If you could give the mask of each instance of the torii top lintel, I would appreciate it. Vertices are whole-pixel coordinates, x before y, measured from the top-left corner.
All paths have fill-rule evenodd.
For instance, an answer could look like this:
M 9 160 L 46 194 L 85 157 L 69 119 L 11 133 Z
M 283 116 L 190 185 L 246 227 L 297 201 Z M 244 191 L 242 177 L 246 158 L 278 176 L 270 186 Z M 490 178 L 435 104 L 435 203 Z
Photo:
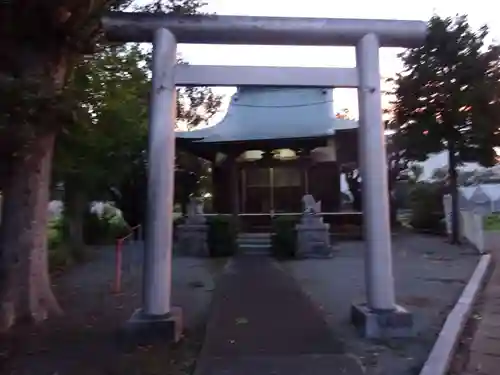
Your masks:
M 356 19 L 300 18 L 209 15 L 182 16 L 162 13 L 110 12 L 103 17 L 102 21 L 108 40 L 115 42 L 152 42 L 154 30 L 161 28 L 167 28 L 174 34 L 179 43 L 214 44 L 278 45 L 345 46 L 355 46 L 364 35 L 373 33 L 377 35 L 381 47 L 405 47 L 410 48 L 420 45 L 426 34 L 426 23 L 422 21 Z

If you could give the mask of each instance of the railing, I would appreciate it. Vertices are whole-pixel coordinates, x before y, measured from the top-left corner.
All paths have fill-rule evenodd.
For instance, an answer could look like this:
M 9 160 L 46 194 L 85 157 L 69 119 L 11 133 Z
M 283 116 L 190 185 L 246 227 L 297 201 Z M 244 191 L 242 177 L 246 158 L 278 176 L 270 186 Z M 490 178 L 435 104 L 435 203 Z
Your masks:
M 236 216 L 272 216 L 270 217 L 277 216 L 300 216 L 304 213 L 300 212 L 293 213 L 240 213 Z M 320 215 L 325 216 L 331 216 L 352 215 L 362 215 L 362 212 L 354 211 L 344 211 L 342 212 L 321 212 Z M 234 216 L 230 213 L 203 213 L 202 215 L 207 217 L 222 216 Z
M 284 217 L 297 218 L 297 220 L 304 214 L 301 212 L 270 212 L 266 213 L 240 213 L 236 215 L 239 220 L 240 225 L 239 229 L 243 231 L 259 231 L 272 226 L 272 221 L 277 218 Z M 355 231 L 356 233 L 360 231 L 362 226 L 362 212 L 356 211 L 338 211 L 336 212 L 321 212 L 320 214 L 326 223 L 330 225 L 330 231 L 333 233 L 341 233 L 344 235 L 348 226 L 351 230 L 355 227 L 359 229 Z M 216 213 L 205 213 L 203 216 L 209 219 L 216 216 L 231 217 L 235 214 L 227 213 L 220 214 Z
M 121 291 L 122 268 L 123 258 L 123 245 L 128 241 L 133 241 L 138 238 L 141 239 L 142 233 L 142 225 L 138 225 L 130 228 L 128 234 L 116 240 L 115 249 L 115 272 L 113 284 L 113 293 L 120 293 Z

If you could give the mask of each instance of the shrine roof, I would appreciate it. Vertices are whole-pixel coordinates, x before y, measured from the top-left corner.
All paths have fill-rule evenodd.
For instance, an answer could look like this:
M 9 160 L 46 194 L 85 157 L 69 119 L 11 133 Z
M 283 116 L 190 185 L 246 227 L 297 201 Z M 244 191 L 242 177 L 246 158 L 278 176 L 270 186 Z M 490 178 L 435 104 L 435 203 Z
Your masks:
M 240 87 L 232 97 L 226 115 L 220 122 L 213 126 L 191 131 L 176 132 L 177 138 L 191 140 L 196 143 L 207 143 L 232 142 L 325 137 L 333 136 L 337 130 L 354 129 L 358 127 L 358 121 L 336 118 L 333 103 L 333 89 L 323 88 L 284 88 L 262 87 Z

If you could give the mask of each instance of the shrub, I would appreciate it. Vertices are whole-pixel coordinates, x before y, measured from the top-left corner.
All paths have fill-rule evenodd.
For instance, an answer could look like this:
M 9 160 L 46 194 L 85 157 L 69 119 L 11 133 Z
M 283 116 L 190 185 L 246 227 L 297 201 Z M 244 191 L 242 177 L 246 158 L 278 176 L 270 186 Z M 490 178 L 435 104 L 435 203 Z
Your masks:
M 61 245 L 63 240 L 63 223 L 61 218 L 54 218 L 49 221 L 48 228 L 48 248 L 51 249 L 51 248 L 55 248 Z
M 60 270 L 66 268 L 74 262 L 73 257 L 71 252 L 63 243 L 63 223 L 62 218 L 58 217 L 50 220 L 48 227 L 48 255 L 49 271 L 52 272 Z
M 222 216 L 215 216 L 209 218 L 207 223 L 208 227 L 207 241 L 208 243 L 209 253 L 211 257 L 224 257 L 233 256 L 237 250 L 237 224 L 232 217 Z
M 412 213 L 411 212 L 410 225 L 415 229 L 441 233 L 445 230 L 444 217 L 444 211 L 442 202 L 444 191 L 443 185 L 439 183 L 426 183 L 423 182 L 415 184 L 410 193 L 410 205 Z
M 104 211 L 102 216 L 88 211 L 84 217 L 84 229 L 83 227 L 85 243 L 91 245 L 96 245 L 113 244 L 115 240 L 119 237 L 127 234 L 129 229 L 122 216 L 118 214 Z
M 281 216 L 274 219 L 272 223 L 272 228 L 271 251 L 272 255 L 277 258 L 282 259 L 292 258 L 295 257 L 297 250 L 297 236 L 295 226 L 297 223 L 297 218 L 285 216 Z
M 117 238 L 128 233 L 128 228 L 123 218 L 114 212 L 103 211 L 102 217 L 89 211 L 84 215 L 83 226 L 85 244 L 94 245 L 113 244 Z M 49 268 L 51 272 L 62 270 L 73 263 L 83 261 L 86 255 L 82 250 L 73 248 L 65 243 L 63 233 L 64 229 L 64 217 L 58 217 L 50 220 L 48 227 L 48 256 Z

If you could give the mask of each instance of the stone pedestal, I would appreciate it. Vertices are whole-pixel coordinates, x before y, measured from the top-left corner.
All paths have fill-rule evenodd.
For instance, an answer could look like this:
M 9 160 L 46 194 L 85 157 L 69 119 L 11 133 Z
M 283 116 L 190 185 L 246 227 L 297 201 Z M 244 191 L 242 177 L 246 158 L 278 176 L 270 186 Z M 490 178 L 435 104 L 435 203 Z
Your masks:
M 180 254 L 185 256 L 208 257 L 209 253 L 207 242 L 208 225 L 200 223 L 201 224 L 186 223 L 178 225 L 178 240 L 177 247 Z
M 135 312 L 120 332 L 119 339 L 119 345 L 125 350 L 133 350 L 137 345 L 144 346 L 152 345 L 159 342 L 176 342 L 180 341 L 182 337 L 183 327 L 182 311 L 180 307 L 172 307 L 170 312 L 164 315 L 158 316 L 145 314 L 142 309 L 136 310 Z
M 304 215 L 300 223 L 296 225 L 297 235 L 297 257 L 302 258 L 328 258 L 332 256 L 332 247 L 330 241 L 329 225 L 323 222 L 320 216 L 312 215 Z
M 351 309 L 351 322 L 358 330 L 363 337 L 374 339 L 403 338 L 414 336 L 414 332 L 413 315 L 409 311 L 402 307 L 396 305 L 394 309 L 390 310 L 383 310 L 379 311 L 370 309 L 366 303 L 354 304 Z

